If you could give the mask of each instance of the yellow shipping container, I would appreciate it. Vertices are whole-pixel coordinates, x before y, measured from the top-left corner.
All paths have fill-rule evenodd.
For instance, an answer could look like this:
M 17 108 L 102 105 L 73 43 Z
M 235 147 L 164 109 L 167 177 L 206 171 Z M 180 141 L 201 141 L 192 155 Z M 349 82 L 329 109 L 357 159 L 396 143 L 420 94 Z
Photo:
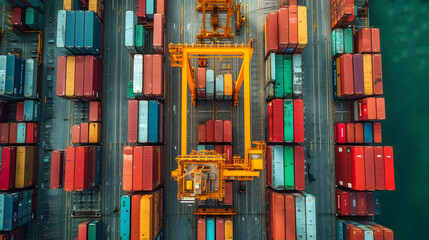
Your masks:
M 34 150 L 32 147 L 28 146 L 18 146 L 17 149 L 16 161 L 15 180 L 15 188 L 25 188 L 31 185 L 32 181 L 33 173 L 33 166 L 32 159 L 33 161 Z
M 373 91 L 372 72 L 372 58 L 370 54 L 363 54 L 363 61 L 364 79 L 364 94 L 367 95 L 373 95 Z
M 225 219 L 225 240 L 232 240 L 233 238 L 233 223 L 231 219 Z
M 73 0 L 64 0 L 63 3 L 63 9 L 65 10 L 69 10 L 67 11 L 73 10 Z
M 340 97 L 342 96 L 341 92 L 341 88 L 340 73 L 340 59 L 339 56 L 336 60 L 336 73 L 337 89 L 337 96 Z
M 101 139 L 101 123 L 89 123 L 89 143 L 100 143 Z
M 153 237 L 154 239 L 152 228 L 153 230 L 153 216 L 152 211 L 153 201 L 154 195 L 152 194 L 148 194 L 150 195 L 144 195 L 141 197 L 140 204 L 140 239 L 143 240 L 153 240 Z
M 66 67 L 66 96 L 70 97 L 74 96 L 75 75 L 75 56 L 67 56 Z
M 298 44 L 297 48 L 301 48 L 300 49 L 304 48 L 307 44 L 308 40 L 307 31 L 307 8 L 304 6 L 298 6 L 297 14 L 298 16 Z
M 228 95 L 232 97 L 233 91 L 232 74 L 224 74 L 224 97 L 226 97 L 226 99 L 229 99 Z
M 102 7 L 101 0 L 89 0 L 88 10 L 91 11 L 95 12 L 98 16 L 101 20 L 101 17 Z

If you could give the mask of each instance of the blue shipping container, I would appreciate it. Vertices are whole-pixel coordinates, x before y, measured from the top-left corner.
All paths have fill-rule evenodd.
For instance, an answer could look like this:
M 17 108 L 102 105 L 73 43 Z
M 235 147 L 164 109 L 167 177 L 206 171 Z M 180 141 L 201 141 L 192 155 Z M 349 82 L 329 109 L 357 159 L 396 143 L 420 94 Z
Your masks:
M 223 74 L 220 74 L 216 76 L 215 89 L 216 89 L 215 94 L 215 99 L 218 100 L 223 100 L 224 90 L 224 79 Z
M 40 109 L 40 102 L 39 102 L 32 100 L 25 100 L 24 103 L 24 111 L 23 120 L 26 121 L 39 121 L 40 115 L 39 113 Z
M 24 85 L 25 73 L 25 69 L 26 61 L 18 58 L 20 64 L 19 66 L 18 73 L 19 75 L 18 82 L 15 81 L 14 92 L 15 95 L 19 97 L 23 97 L 24 93 Z
M 148 20 L 153 20 L 154 16 L 153 17 L 154 13 L 154 6 L 155 8 L 154 0 L 146 0 L 146 16 Z
M 205 145 L 206 150 L 210 151 L 208 150 L 214 150 L 214 145 Z
M 332 72 L 333 88 L 333 98 L 336 99 L 337 99 L 337 78 L 336 74 L 337 76 L 336 67 L 336 61 L 332 61 Z
M 205 145 L 197 145 L 197 151 L 205 150 Z
M 206 99 L 209 100 L 213 100 L 214 96 L 214 71 L 210 69 L 206 71 Z
M 305 207 L 305 199 L 303 195 L 299 193 L 292 193 L 295 197 L 295 209 L 296 229 L 296 239 L 299 240 L 305 240 L 306 232 L 306 226 Z
M 215 222 L 213 217 L 207 217 L 206 220 L 206 240 L 215 240 Z
M 159 102 L 155 100 L 150 100 L 148 103 L 148 142 L 158 142 L 158 133 L 159 125 L 158 127 L 159 119 L 158 121 L 159 113 Z
M 381 206 L 380 195 L 380 191 L 374 191 L 375 209 L 375 214 L 377 215 L 381 214 Z
M 76 12 L 74 11 L 67 11 L 66 14 L 66 45 L 65 47 L 72 53 L 76 55 L 80 53 L 75 49 L 75 37 L 76 17 Z
M 307 239 L 309 240 L 315 240 L 317 239 L 316 234 L 316 220 L 315 197 L 312 195 L 307 193 L 303 193 L 305 197 L 306 205 L 305 209 L 306 211 L 306 219 Z
M 283 190 L 284 188 L 284 155 L 283 146 L 277 145 L 273 146 L 272 147 L 272 175 L 273 179 L 272 180 L 273 188 L 279 190 Z
M 0 194 L 0 230 L 3 230 L 4 222 L 4 202 L 5 198 L 4 194 Z
M 130 201 L 131 199 L 130 195 L 123 195 L 125 196 L 121 196 L 120 207 L 120 236 L 122 240 L 129 240 L 130 236 L 130 210 L 131 205 Z
M 371 123 L 366 123 L 362 124 L 364 125 L 364 142 L 367 143 L 372 143 L 373 141 L 373 124 Z
M 101 185 L 102 177 L 102 171 L 101 167 L 102 163 L 101 164 L 102 158 L 102 150 L 101 146 L 97 146 L 96 163 L 96 178 L 95 185 L 97 186 Z
M 19 197 L 17 193 L 7 193 L 9 194 L 4 194 L 4 207 L 5 208 L 1 209 L 3 214 L 3 226 L 2 231 L 11 231 L 17 228 L 17 224 L 18 206 L 18 199 Z
M 94 55 L 99 55 L 100 53 L 100 39 L 101 23 L 100 21 L 94 12 L 90 11 L 85 11 L 85 23 L 84 30 L 85 34 L 84 39 L 84 46 L 89 54 Z
M 4 95 L 5 94 L 6 86 L 6 69 L 7 63 L 6 65 L 7 57 L 6 55 L 1 55 L 0 58 L 0 95 Z
M 26 137 L 26 123 L 18 123 L 17 126 L 17 143 L 25 143 Z
M 75 46 L 76 50 L 82 54 L 87 54 L 87 52 L 84 48 L 84 30 L 85 16 L 85 12 L 83 11 L 76 11 L 75 14 L 76 14 L 75 33 Z
M 6 68 L 6 79 L 5 90 L 5 94 L 19 96 L 19 89 L 21 89 L 21 83 L 20 85 L 21 76 L 20 72 L 21 68 L 21 62 L 19 58 L 14 55 L 7 55 Z
M 148 142 L 148 101 L 142 100 L 143 101 L 139 101 L 138 128 L 138 142 L 143 143 Z
M 336 230 L 337 238 L 335 239 L 340 240 L 346 240 L 344 239 L 343 226 L 344 222 L 340 220 L 337 220 L 336 223 L 337 223 L 336 226 Z

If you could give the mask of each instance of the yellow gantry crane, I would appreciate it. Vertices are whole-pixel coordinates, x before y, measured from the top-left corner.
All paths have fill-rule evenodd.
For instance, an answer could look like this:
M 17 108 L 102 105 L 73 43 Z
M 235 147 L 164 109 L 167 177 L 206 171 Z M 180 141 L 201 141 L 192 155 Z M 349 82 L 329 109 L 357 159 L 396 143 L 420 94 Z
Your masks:
M 250 93 L 250 62 L 253 52 L 253 42 L 252 40 L 247 44 L 169 44 L 170 61 L 172 67 L 181 67 L 182 72 L 181 87 L 181 154 L 176 159 L 178 166 L 177 170 L 172 171 L 171 175 L 178 183 L 178 199 L 199 199 L 203 200 L 210 199 L 215 199 L 222 200 L 225 193 L 224 188 L 225 180 L 251 180 L 255 177 L 259 177 L 259 171 L 264 169 L 264 157 L 266 146 L 265 142 L 253 142 L 253 147 L 251 142 Z M 242 64 L 233 92 L 233 104 L 237 107 L 239 92 L 243 84 L 244 97 L 243 101 L 244 109 L 244 143 L 245 155 L 243 160 L 239 155 L 234 155 L 232 164 L 225 164 L 225 156 L 213 151 L 192 151 L 188 155 L 187 148 L 187 111 L 188 85 L 191 93 L 191 101 L 194 106 L 197 104 L 196 99 L 195 74 L 190 62 L 194 58 L 198 59 L 217 58 L 221 59 L 228 58 L 237 58 L 242 59 Z

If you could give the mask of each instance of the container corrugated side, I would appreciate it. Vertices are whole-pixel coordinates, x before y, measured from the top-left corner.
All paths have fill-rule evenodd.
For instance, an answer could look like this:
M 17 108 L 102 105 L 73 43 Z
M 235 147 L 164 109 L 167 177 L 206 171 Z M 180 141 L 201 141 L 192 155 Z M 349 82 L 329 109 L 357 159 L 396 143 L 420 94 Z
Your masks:
M 138 142 L 143 143 L 148 142 L 148 101 L 142 100 L 143 101 L 139 101 L 139 111 L 138 130 Z
M 294 140 L 294 109 L 293 100 L 291 99 L 284 99 L 284 115 L 283 113 L 284 121 L 284 141 L 287 142 L 293 142 Z
M 67 11 L 66 14 L 66 39 L 65 46 L 71 53 L 75 54 L 79 54 L 75 47 L 75 34 L 76 12 L 74 11 Z
M 158 127 L 159 122 L 158 119 L 159 115 L 158 110 L 159 112 L 159 102 L 155 100 L 150 100 L 148 103 L 148 142 L 152 142 L 154 143 L 158 142 L 158 133 L 159 125 Z
M 291 190 L 295 189 L 295 180 L 294 155 L 294 150 L 292 146 L 284 146 L 283 149 L 284 153 L 283 158 L 284 156 L 284 173 L 285 189 L 287 190 Z
M 123 239 L 129 239 L 130 235 L 130 223 L 131 203 L 131 199 L 130 195 L 123 195 L 125 196 L 121 196 L 120 205 L 120 237 Z
M 283 55 L 277 54 L 275 56 L 275 62 L 274 66 L 275 72 L 275 98 L 283 98 L 284 96 L 285 85 L 284 76 L 284 59 Z M 273 66 L 273 65 L 274 64 L 270 65 Z
M 292 58 L 293 68 L 293 83 L 292 81 L 293 86 L 292 87 L 293 91 L 293 95 L 295 95 L 297 96 L 302 94 L 302 84 L 303 80 L 302 63 L 302 59 L 300 54 L 294 54 Z
M 26 62 L 25 80 L 24 89 L 24 97 L 34 99 L 38 97 L 37 91 L 38 87 L 38 62 L 33 59 L 27 59 Z
M 284 64 L 283 68 L 284 74 L 283 72 L 284 84 L 284 97 L 287 98 L 291 98 L 293 93 L 293 56 L 295 56 L 295 61 L 298 61 L 296 55 L 284 55 L 283 54 L 284 58 L 283 64 Z
M 75 31 L 75 47 L 79 53 L 80 52 L 82 54 L 87 54 L 87 52 L 84 48 L 84 39 L 85 33 L 84 29 L 85 21 L 85 12 L 83 11 L 76 11 L 75 16 L 76 14 Z
M 223 100 L 224 90 L 224 79 L 223 74 L 220 74 L 216 76 L 215 83 L 215 99 L 218 100 Z
M 284 179 L 284 153 L 283 146 L 278 145 L 274 145 L 273 147 L 272 145 L 272 177 L 273 175 L 272 187 L 275 189 L 280 190 L 284 189 L 285 184 Z
M 6 76 L 7 56 L 5 55 L 0 55 L 0 95 L 4 95 L 6 90 Z
M 215 87 L 214 71 L 210 69 L 209 68 L 206 72 L 206 99 L 208 100 L 212 100 L 214 99 Z
M 310 240 L 314 240 L 317 239 L 316 230 L 316 207 L 315 198 L 313 195 L 306 193 L 302 193 L 305 197 L 305 201 L 306 207 L 305 205 L 306 217 L 306 221 L 307 237 L 306 239 Z
M 133 11 L 126 11 L 125 18 L 125 46 L 128 51 L 132 54 L 133 54 L 137 53 L 135 47 L 135 27 L 137 20 L 136 22 L 136 17 Z
M 85 11 L 85 15 L 84 34 L 85 34 L 84 39 L 84 47 L 89 54 L 93 55 L 97 55 L 101 54 L 101 42 L 103 39 L 100 33 L 101 33 L 101 23 L 100 21 L 94 12 L 89 11 Z M 134 40 L 134 35 L 133 38 Z

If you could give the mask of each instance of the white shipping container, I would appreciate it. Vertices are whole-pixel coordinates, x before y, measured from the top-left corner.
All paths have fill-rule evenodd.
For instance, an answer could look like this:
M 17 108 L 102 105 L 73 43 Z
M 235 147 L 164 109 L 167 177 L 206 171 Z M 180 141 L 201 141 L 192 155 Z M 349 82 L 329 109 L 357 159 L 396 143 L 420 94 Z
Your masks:
M 33 59 L 27 59 L 26 61 L 25 70 L 24 91 L 24 97 L 36 99 L 38 97 L 37 94 L 38 66 L 38 62 Z
M 148 142 L 148 101 L 142 100 L 143 101 L 139 101 L 139 105 L 138 124 L 138 142 L 143 143 Z
M 64 51 L 65 47 L 66 29 L 66 10 L 60 10 L 58 11 L 57 26 L 57 39 L 56 41 L 57 47 Z
M 6 80 L 6 66 L 7 56 L 5 55 L 1 55 L 0 58 L 0 95 L 4 95 L 5 94 Z
M 306 220 L 305 213 L 306 215 L 305 206 L 305 199 L 303 195 L 299 193 L 292 193 L 295 197 L 295 208 L 296 228 L 296 239 L 299 240 L 305 240 L 306 238 Z
M 133 79 L 133 93 L 137 96 L 142 96 L 143 94 L 143 55 L 141 54 L 136 54 L 134 57 Z
M 295 54 L 292 56 L 293 72 L 293 77 L 292 75 L 293 81 L 293 94 L 296 95 L 301 95 L 302 93 L 302 83 L 303 79 L 302 64 L 302 58 L 300 54 Z
M 313 195 L 306 193 L 302 193 L 305 197 L 306 220 L 307 238 L 307 240 L 313 240 L 317 239 L 316 234 L 316 215 L 315 198 Z
M 135 47 L 135 26 L 137 22 L 136 16 L 134 12 L 132 11 L 126 11 L 125 18 L 125 46 L 130 53 L 133 54 L 137 53 Z

